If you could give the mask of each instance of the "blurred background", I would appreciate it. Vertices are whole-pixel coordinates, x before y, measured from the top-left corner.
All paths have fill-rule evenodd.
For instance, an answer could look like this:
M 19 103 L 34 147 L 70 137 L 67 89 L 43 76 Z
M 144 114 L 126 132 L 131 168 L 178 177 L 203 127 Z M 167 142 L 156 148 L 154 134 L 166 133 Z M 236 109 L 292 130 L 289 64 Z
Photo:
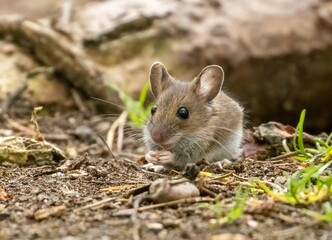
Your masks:
M 45 46 L 38 46 L 38 42 L 24 43 L 17 41 L 3 20 L 10 15 L 20 16 L 21 20 L 40 24 L 63 36 L 71 44 L 81 49 L 85 56 L 106 76 L 103 80 L 114 82 L 137 98 L 147 79 L 150 65 L 155 61 L 162 61 L 175 78 L 190 80 L 198 74 L 203 67 L 210 64 L 217 64 L 223 67 L 226 75 L 223 89 L 240 102 L 246 110 L 248 126 L 256 126 L 261 122 L 275 121 L 296 126 L 301 110 L 307 109 L 306 129 L 315 132 L 332 130 L 331 92 L 332 88 L 332 1 L 316 0 L 231 0 L 145 0 L 116 0 L 104 1 L 74 0 L 70 1 L 34 0 L 0 0 L 0 101 L 4 99 L 19 86 L 25 71 L 40 66 L 53 66 L 52 62 L 38 55 L 38 47 L 45 49 Z M 57 104 L 71 107 L 69 86 L 76 80 L 69 74 L 62 74 L 61 68 L 55 67 L 55 75 L 39 76 L 28 82 L 28 90 L 23 95 L 37 104 Z M 74 85 L 87 97 L 99 97 L 86 90 L 85 86 Z

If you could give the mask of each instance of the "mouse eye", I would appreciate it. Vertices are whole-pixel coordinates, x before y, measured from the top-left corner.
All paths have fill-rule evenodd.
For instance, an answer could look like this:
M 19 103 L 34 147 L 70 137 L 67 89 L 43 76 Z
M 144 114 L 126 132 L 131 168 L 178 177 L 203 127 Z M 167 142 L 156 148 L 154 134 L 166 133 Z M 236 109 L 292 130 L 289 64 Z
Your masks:
M 187 119 L 189 117 L 189 113 L 188 109 L 184 107 L 180 107 L 178 110 L 176 115 L 178 115 L 176 116 L 182 119 Z
M 157 109 L 157 106 L 156 105 L 152 107 L 151 110 L 151 114 L 154 115 Z

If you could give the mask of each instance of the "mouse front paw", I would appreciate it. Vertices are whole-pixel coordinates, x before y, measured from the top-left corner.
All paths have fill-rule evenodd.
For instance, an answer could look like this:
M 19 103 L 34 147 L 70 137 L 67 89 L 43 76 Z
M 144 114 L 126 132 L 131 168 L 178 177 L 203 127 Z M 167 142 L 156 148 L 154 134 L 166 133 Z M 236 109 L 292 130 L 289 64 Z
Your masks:
M 160 151 L 158 158 L 159 162 L 159 164 L 166 165 L 168 165 L 174 162 L 175 156 L 172 152 L 168 151 Z
M 172 152 L 168 151 L 150 151 L 145 155 L 145 159 L 150 163 L 157 165 L 168 165 L 174 162 L 175 156 Z
M 156 164 L 157 166 L 158 162 L 158 157 L 159 151 L 149 151 L 149 152 L 145 154 L 145 158 L 147 162 L 148 161 L 149 163 Z
M 151 171 L 157 172 L 159 173 L 164 171 L 166 170 L 164 166 L 160 165 L 156 165 L 152 163 L 148 163 L 146 164 L 145 164 L 141 167 L 143 168 L 150 171 L 153 170 Z

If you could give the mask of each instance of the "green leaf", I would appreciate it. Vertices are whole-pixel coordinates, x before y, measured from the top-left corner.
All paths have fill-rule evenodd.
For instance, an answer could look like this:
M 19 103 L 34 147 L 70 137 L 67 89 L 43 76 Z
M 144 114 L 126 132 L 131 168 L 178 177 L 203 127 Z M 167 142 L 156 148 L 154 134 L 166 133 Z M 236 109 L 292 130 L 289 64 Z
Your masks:
M 304 147 L 303 134 L 303 127 L 306 113 L 306 109 L 303 109 L 301 113 L 299 122 L 296 128 L 296 130 L 294 138 L 294 147 L 296 150 L 300 150 L 301 154 L 305 157 L 309 157 L 308 156 L 306 152 Z M 297 146 L 298 144 L 298 148 Z

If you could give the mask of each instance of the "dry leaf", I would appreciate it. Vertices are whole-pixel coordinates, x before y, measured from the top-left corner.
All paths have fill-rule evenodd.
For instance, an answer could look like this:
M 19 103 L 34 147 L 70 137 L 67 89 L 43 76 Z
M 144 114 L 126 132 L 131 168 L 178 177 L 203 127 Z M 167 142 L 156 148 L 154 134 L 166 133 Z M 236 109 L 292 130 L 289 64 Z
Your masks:
M 31 138 L 19 137 L 12 136 L 10 137 L 0 137 L 0 164 L 3 162 L 8 162 L 15 163 L 21 165 L 33 165 L 31 164 L 42 165 L 49 164 L 55 161 L 60 160 L 65 158 L 65 156 L 61 150 L 52 144 L 45 141 L 37 141 Z
M 67 209 L 65 205 L 61 205 L 59 206 L 43 209 L 38 210 L 34 213 L 34 217 L 36 220 L 40 220 L 45 219 L 51 216 L 60 216 L 66 213 Z
M 11 196 L 7 194 L 5 190 L 2 188 L 0 188 L 0 199 L 3 200 L 7 200 L 11 198 Z
M 244 240 L 247 238 L 243 235 L 239 234 L 226 233 L 222 233 L 224 234 L 213 235 L 211 239 L 212 240 Z

